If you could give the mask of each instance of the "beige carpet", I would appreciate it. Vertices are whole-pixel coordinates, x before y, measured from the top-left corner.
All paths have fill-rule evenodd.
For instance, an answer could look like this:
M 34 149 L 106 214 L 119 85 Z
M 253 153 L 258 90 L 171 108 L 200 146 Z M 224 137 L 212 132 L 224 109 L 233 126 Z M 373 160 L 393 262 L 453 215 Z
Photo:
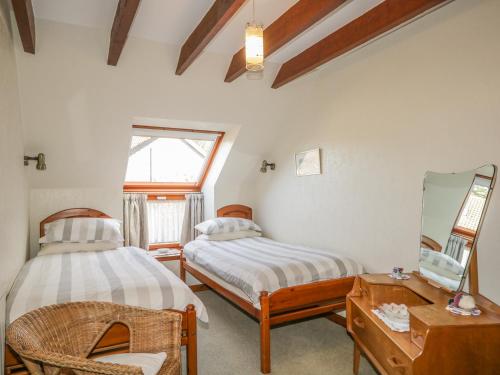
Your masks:
M 260 374 L 259 349 L 259 328 L 258 323 L 221 297 L 210 291 L 197 293 L 207 307 L 210 321 L 208 325 L 198 322 L 198 363 L 200 375 L 255 375 Z M 352 375 L 352 361 L 353 343 L 344 328 L 323 318 L 320 318 L 272 329 L 271 334 L 271 358 L 272 374 L 278 375 L 291 374 L 325 374 Z M 377 373 L 363 357 L 359 374 L 365 375 Z

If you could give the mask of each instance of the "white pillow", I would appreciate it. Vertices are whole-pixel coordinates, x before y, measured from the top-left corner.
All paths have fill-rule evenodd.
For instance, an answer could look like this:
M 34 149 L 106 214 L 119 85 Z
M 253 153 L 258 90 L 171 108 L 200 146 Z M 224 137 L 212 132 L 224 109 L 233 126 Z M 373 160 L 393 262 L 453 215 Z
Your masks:
M 69 242 L 90 243 L 104 241 L 109 241 L 120 242 L 124 240 L 120 230 L 120 221 L 115 219 L 107 218 L 72 218 L 68 219 L 63 219 L 52 222 L 45 225 L 46 234 L 40 241 L 40 243 L 51 243 L 56 242 L 60 243 Z
M 252 230 L 245 230 L 243 231 L 223 233 L 209 234 L 211 235 L 202 234 L 195 238 L 198 240 L 219 241 L 223 241 L 239 239 L 245 238 L 256 237 L 260 237 L 262 234 L 259 232 Z
M 125 365 L 141 367 L 144 375 L 156 375 L 161 368 L 167 357 L 167 355 L 164 351 L 160 353 L 126 353 L 116 354 L 100 357 L 93 360 L 103 363 L 109 363 Z
M 51 243 L 43 243 L 40 250 L 37 255 L 40 256 L 45 255 L 65 253 L 79 252 L 96 251 L 113 250 L 123 246 L 123 242 L 107 241 L 99 241 L 101 242 L 87 243 L 61 243 L 57 242 Z
M 237 232 L 245 230 L 262 231 L 260 227 L 251 220 L 241 218 L 225 217 L 220 218 L 216 218 L 207 220 L 195 226 L 197 230 L 204 234 L 210 235 L 214 234 L 221 233 Z

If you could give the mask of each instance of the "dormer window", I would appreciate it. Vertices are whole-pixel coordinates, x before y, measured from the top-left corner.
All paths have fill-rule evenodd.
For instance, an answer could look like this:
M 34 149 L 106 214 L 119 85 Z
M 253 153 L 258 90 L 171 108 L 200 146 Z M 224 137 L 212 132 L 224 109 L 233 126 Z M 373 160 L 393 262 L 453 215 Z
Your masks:
M 148 192 L 176 191 L 180 192 L 191 191 L 200 191 L 218 147 L 224 133 L 222 132 L 183 129 L 163 128 L 135 125 L 131 142 L 124 188 L 125 191 Z
M 130 147 L 124 187 L 124 192 L 146 193 L 148 197 L 148 221 L 150 249 L 179 246 L 179 238 L 183 222 L 185 198 L 186 193 L 200 192 L 213 160 L 223 137 L 224 132 L 169 128 L 163 128 L 148 126 L 134 125 Z

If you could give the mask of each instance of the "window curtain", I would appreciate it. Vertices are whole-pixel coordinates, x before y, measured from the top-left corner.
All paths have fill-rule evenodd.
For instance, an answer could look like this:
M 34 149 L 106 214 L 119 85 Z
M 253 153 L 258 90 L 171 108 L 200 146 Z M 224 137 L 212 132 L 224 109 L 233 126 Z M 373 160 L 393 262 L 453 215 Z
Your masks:
M 124 194 L 123 209 L 123 215 L 124 221 L 123 225 L 124 231 L 125 246 L 133 246 L 148 250 L 149 241 L 148 234 L 147 194 Z
M 185 209 L 185 201 L 169 200 L 148 201 L 148 214 L 149 236 L 149 240 L 150 244 L 179 242 Z
M 448 255 L 459 262 L 461 262 L 462 257 L 463 253 L 468 241 L 464 238 L 452 234 L 449 239 L 445 250 L 445 254 Z
M 195 226 L 203 221 L 204 217 L 204 197 L 202 193 L 195 194 L 187 194 L 186 196 L 184 217 L 181 234 L 180 243 L 183 247 L 187 243 L 195 239 L 197 235 L 196 231 Z

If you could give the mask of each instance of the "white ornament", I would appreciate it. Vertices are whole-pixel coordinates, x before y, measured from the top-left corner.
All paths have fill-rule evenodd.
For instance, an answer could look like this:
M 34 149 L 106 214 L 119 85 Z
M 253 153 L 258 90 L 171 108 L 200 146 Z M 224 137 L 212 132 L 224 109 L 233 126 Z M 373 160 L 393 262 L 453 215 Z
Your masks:
M 471 310 L 475 308 L 475 301 L 473 296 L 467 295 L 463 295 L 460 299 L 458 305 L 461 308 L 467 310 Z

